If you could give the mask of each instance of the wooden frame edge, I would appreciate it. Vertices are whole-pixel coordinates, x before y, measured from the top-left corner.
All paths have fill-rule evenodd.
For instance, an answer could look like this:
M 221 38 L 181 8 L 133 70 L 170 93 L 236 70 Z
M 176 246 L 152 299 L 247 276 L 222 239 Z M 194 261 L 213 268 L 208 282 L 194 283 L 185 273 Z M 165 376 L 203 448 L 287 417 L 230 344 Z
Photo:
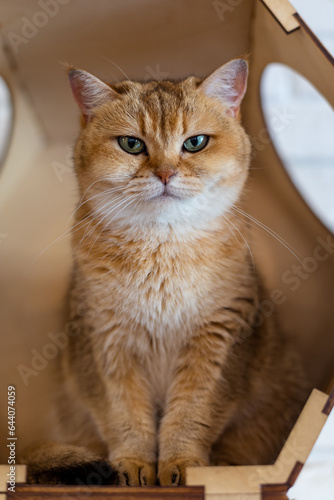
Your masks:
M 295 31 L 300 28 L 299 20 L 295 16 L 296 12 L 295 10 L 288 0 L 283 0 L 284 4 L 279 7 L 285 10 L 288 6 L 295 11 L 290 13 L 291 19 L 295 19 L 296 22 L 289 26 L 287 22 L 283 20 L 283 16 L 277 11 L 277 7 L 271 4 L 271 0 L 260 0 L 261 2 L 270 13 L 285 32 L 287 34 L 293 33 Z
M 297 461 L 291 472 L 289 477 L 285 483 L 275 484 L 276 483 L 269 484 L 265 484 L 261 485 L 261 500 L 288 500 L 287 493 L 289 489 L 293 486 L 303 467 L 304 463 Z
M 293 15 L 298 22 L 300 26 L 307 34 L 317 46 L 333 66 L 334 66 L 334 59 L 333 57 L 322 43 L 308 25 L 298 13 L 297 12 L 293 14 Z
M 324 407 L 329 409 L 333 402 L 334 391 L 329 395 L 314 388 L 274 465 L 252 466 L 234 466 L 199 468 L 188 468 L 187 473 L 187 484 L 194 485 L 205 485 L 207 498 L 215 498 L 228 499 L 237 498 L 241 496 L 246 499 L 255 498 L 255 494 L 263 500 L 286 500 L 286 493 L 296 480 L 314 445 L 329 415 L 323 412 Z
M 136 498 L 144 500 L 161 500 L 165 499 L 178 500 L 204 500 L 204 487 L 198 486 L 165 487 L 153 486 L 138 487 L 118 486 L 55 486 L 18 484 L 15 493 L 7 492 L 7 500 L 17 500 L 24 499 L 31 500 L 47 498 L 54 500 L 62 499 L 75 500 L 83 500 L 89 498 L 103 500 L 107 500 L 112 497 L 115 500 L 132 500 Z
M 291 472 L 291 473 L 288 479 L 285 483 L 267 484 L 261 485 L 261 500 L 289 500 L 287 494 L 288 491 L 294 484 L 305 464 L 297 461 Z M 334 387 L 328 396 L 328 397 L 321 412 L 328 417 L 334 406 Z

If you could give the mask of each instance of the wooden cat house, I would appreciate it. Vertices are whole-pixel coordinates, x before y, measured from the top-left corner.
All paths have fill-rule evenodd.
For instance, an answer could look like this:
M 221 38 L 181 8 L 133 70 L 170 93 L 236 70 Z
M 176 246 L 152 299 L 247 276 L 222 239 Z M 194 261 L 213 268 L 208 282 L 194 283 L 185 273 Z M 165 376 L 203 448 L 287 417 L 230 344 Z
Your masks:
M 49 420 L 55 388 L 53 369 L 62 347 L 57 335 L 63 328 L 64 301 L 71 265 L 69 221 L 77 200 L 71 160 L 71 149 L 79 128 L 78 113 L 61 63 L 66 62 L 85 69 L 105 80 L 181 78 L 191 74 L 205 76 L 231 58 L 250 53 L 250 79 L 242 114 L 247 132 L 254 138 L 268 137 L 267 128 L 262 112 L 259 88 L 264 69 L 272 62 L 283 63 L 307 78 L 333 107 L 334 101 L 334 70 L 333 59 L 287 0 L 113 0 L 40 0 L 36 1 L 2 0 L 0 8 L 1 21 L 0 75 L 8 85 L 13 108 L 12 123 L 7 152 L 1 166 L 0 188 L 1 328 L 1 364 L 0 463 L 8 464 L 7 388 L 14 385 L 16 396 L 16 454 L 31 442 L 50 438 Z M 261 467 L 225 467 L 189 469 L 187 487 L 172 490 L 168 488 L 134 489 L 95 487 L 81 493 L 94 498 L 204 498 L 218 500 L 286 498 L 285 493 L 301 469 L 333 405 L 333 398 L 328 397 L 334 377 L 333 293 L 334 289 L 334 237 L 313 214 L 290 180 L 271 142 L 267 140 L 261 148 L 255 148 L 249 185 L 248 211 L 294 248 L 294 254 L 267 232 L 254 229 L 253 253 L 267 290 L 264 314 L 274 308 L 283 327 L 290 335 L 316 388 L 275 464 Z M 77 487 L 36 487 L 25 485 L 25 466 L 16 466 L 16 494 L 7 490 L 8 465 L 0 468 L 0 498 L 78 498 Z M 303 263 L 314 267 L 293 291 L 282 279 L 284 273 Z

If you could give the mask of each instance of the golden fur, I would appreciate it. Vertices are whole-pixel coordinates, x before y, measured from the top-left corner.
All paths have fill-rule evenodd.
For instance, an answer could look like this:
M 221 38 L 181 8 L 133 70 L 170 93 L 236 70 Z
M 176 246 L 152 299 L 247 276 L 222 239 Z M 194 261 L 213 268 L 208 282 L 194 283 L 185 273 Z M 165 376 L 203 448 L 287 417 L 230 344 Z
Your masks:
M 258 318 L 260 288 L 247 246 L 248 229 L 243 220 L 232 214 L 233 206 L 242 206 L 242 195 L 249 168 L 250 142 L 239 121 L 239 106 L 246 89 L 247 65 L 244 60 L 234 60 L 219 69 L 204 81 L 194 77 L 178 82 L 169 81 L 141 83 L 127 81 L 109 86 L 84 71 L 72 69 L 69 73 L 73 94 L 83 114 L 82 128 L 75 150 L 75 163 L 80 195 L 73 232 L 74 269 L 70 295 L 69 345 L 63 357 L 62 368 L 64 384 L 59 404 L 62 426 L 60 441 L 69 444 L 59 451 L 57 460 L 73 456 L 73 464 L 106 458 L 118 474 L 120 484 L 155 484 L 158 478 L 161 485 L 184 484 L 186 466 L 217 464 L 247 464 L 268 463 L 275 459 L 305 399 L 304 387 L 296 357 L 287 347 L 272 318 Z M 57 445 L 36 449 L 27 459 L 34 469 L 31 480 L 38 481 L 38 473 L 57 452 Z M 117 142 L 119 136 L 135 137 L 144 141 L 147 150 L 137 155 L 124 151 Z M 182 146 L 185 140 L 201 133 L 210 136 L 207 146 L 199 152 L 189 153 Z M 78 446 L 86 446 L 92 450 L 86 456 Z

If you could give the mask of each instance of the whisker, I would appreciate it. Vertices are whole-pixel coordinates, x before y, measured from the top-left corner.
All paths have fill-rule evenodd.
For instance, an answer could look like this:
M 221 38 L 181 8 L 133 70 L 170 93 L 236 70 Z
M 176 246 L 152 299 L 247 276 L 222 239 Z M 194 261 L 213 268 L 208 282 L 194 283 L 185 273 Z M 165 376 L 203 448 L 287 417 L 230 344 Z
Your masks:
M 101 221 L 97 220 L 97 221 L 93 218 L 92 218 L 82 237 L 80 241 L 72 251 L 72 256 L 73 256 L 75 252 L 80 246 L 84 240 L 84 239 L 88 237 L 94 232 L 95 228 L 99 225 Z M 98 208 L 99 210 L 103 211 L 108 207 L 124 196 L 122 195 L 117 196 L 117 197 L 107 201 L 103 206 Z M 90 229 L 91 224 L 93 223 L 96 222 L 96 224 Z M 93 209 L 89 212 L 93 213 L 95 209 Z M 84 219 L 90 218 L 90 215 Z M 104 218 L 101 220 L 104 220 L 105 216 Z
M 78 205 L 76 209 L 73 213 L 71 217 L 73 217 L 77 211 L 78 210 L 85 204 L 94 199 L 101 196 L 111 194 L 115 192 L 123 190 L 122 189 L 122 187 L 113 187 L 115 188 L 111 188 L 102 192 L 97 193 Z
M 80 219 L 77 223 L 73 225 L 69 228 L 68 232 L 72 232 L 72 233 L 76 232 L 79 228 L 75 229 L 76 227 L 86 220 L 89 219 L 94 212 L 94 206 L 83 219 Z M 106 194 L 109 194 L 109 190 L 108 192 L 104 191 L 104 192 L 99 193 L 95 196 L 102 196 Z M 69 220 L 74 217 L 75 211 L 70 218 Z M 79 206 L 83 206 L 84 203 L 83 203 Z M 97 208 L 100 209 L 100 207 Z M 79 208 L 78 206 L 77 209 Z
M 109 221 L 107 225 L 109 225 L 119 214 L 138 197 L 138 195 L 133 195 L 130 200 L 129 202 L 128 198 L 119 203 L 119 204 L 106 214 L 100 222 L 99 220 L 99 224 L 101 224 L 105 218 L 110 216 L 110 214 L 124 203 L 124 202 L 128 201 L 128 202 L 125 206 L 121 208 L 113 218 Z M 97 240 L 105 229 L 105 227 L 104 227 L 95 239 L 89 251 L 87 257 L 90 253 Z
M 226 219 L 228 219 L 228 221 L 237 231 L 243 240 L 245 244 L 246 245 L 252 261 L 253 266 L 255 269 L 255 265 L 253 255 L 250 247 L 247 241 L 241 232 L 232 221 L 225 216 L 223 217 Z
M 103 55 L 102 56 L 103 58 L 112 64 L 120 71 L 121 71 L 128 81 L 129 80 L 131 79 L 127 76 L 127 75 L 122 68 L 121 68 L 113 61 L 107 57 Z
M 224 219 L 231 234 L 235 239 L 240 246 L 240 242 L 230 225 L 229 222 L 230 222 L 229 218 L 225 215 L 222 215 L 222 216 Z
M 290 245 L 280 236 L 263 223 L 244 211 L 239 208 L 238 208 L 233 205 L 229 204 L 231 208 L 251 221 L 273 237 L 293 255 L 298 261 L 298 262 L 302 263 L 301 259 L 299 258 L 295 249 Z M 233 215 L 236 216 L 236 214 Z M 251 224 L 250 221 L 249 224 Z
M 94 212 L 94 209 L 91 209 L 85 217 L 85 218 L 80 220 L 66 230 L 55 239 L 42 250 L 35 258 L 25 272 L 28 272 L 42 255 L 51 247 L 59 241 L 80 229 L 83 223 L 88 219 L 89 219 Z M 95 195 L 96 197 L 108 195 L 112 193 L 108 190 L 102 192 Z M 69 224 L 69 222 L 73 217 L 76 212 L 83 204 L 80 204 L 68 219 L 67 224 Z M 109 201 L 114 203 L 115 199 Z M 116 200 L 120 198 L 121 196 L 117 197 L 116 196 Z M 122 189 L 117 189 L 118 191 Z M 96 181 L 94 184 L 99 181 Z
M 103 58 L 112 64 L 124 75 L 127 80 L 131 80 L 130 79 L 123 70 L 123 69 L 118 66 L 115 62 L 103 55 L 102 56 Z M 126 87 L 122 84 L 123 87 L 126 91 Z M 121 83 L 121 82 L 118 78 L 118 83 Z
M 90 185 L 85 191 L 77 203 L 75 211 L 69 216 L 67 223 L 67 225 L 76 212 L 81 205 L 87 193 L 93 186 L 99 182 L 105 182 L 109 180 L 105 178 L 101 178 L 103 179 L 99 179 L 90 184 Z
M 93 234 L 95 230 L 108 215 L 119 206 L 126 200 L 123 200 L 109 210 L 101 220 L 99 218 L 93 219 L 91 221 L 89 225 L 89 227 L 92 223 L 96 222 L 95 223 L 91 229 L 88 227 L 85 232 L 79 243 L 72 253 L 80 246 L 84 239 L 89 237 Z M 115 199 L 111 200 L 104 205 L 103 210 L 103 211 L 108 207 L 112 206 L 115 202 L 116 201 L 117 201 L 124 196 L 122 194 Z M 102 229 L 101 233 L 104 230 Z
M 133 195 L 132 200 L 120 210 L 119 211 L 109 222 L 109 223 L 113 221 L 119 214 L 120 213 L 131 203 L 139 196 L 137 195 Z

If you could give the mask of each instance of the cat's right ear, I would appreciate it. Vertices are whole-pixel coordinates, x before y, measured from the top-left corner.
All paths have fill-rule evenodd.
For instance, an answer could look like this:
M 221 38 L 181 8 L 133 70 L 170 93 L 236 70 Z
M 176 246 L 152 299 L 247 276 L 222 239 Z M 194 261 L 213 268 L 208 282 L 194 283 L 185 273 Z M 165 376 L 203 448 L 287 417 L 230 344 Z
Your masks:
M 73 68 L 68 68 L 68 75 L 70 84 L 74 98 L 78 105 L 82 113 L 84 119 L 87 124 L 90 121 L 94 113 L 95 109 L 109 101 L 117 99 L 119 95 L 115 91 L 96 77 L 85 71 Z

